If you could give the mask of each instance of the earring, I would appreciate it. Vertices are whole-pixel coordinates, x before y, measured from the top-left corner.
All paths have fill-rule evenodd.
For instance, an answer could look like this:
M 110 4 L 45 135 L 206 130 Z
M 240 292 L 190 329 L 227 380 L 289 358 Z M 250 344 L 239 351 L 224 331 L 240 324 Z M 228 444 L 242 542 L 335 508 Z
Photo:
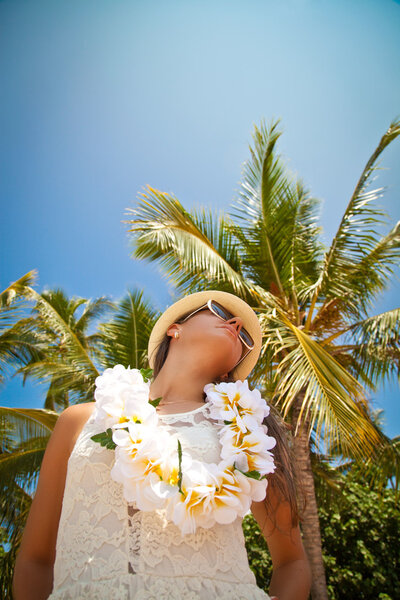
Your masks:
M 174 337 L 175 339 L 179 338 L 179 332 L 177 331 L 174 332 Z

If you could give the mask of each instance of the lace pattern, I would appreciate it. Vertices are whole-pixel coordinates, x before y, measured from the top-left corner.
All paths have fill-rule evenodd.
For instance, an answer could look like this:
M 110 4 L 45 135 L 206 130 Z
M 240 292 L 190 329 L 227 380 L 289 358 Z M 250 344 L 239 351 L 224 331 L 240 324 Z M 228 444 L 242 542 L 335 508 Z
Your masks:
M 167 520 L 163 510 L 148 512 L 139 511 L 134 503 L 127 503 L 122 495 L 122 486 L 111 479 L 110 472 L 114 458 L 113 452 L 93 442 L 90 437 L 99 432 L 91 416 L 81 432 L 69 459 L 64 496 L 57 541 L 53 591 L 49 598 L 53 600 L 113 598 L 117 600 L 140 599 L 153 600 L 189 599 L 252 600 L 269 599 L 268 595 L 256 585 L 255 577 L 249 567 L 240 518 L 229 525 L 216 525 L 210 529 L 198 528 L 196 533 L 183 536 L 177 526 Z M 166 427 L 171 435 L 179 436 L 183 448 L 196 458 L 210 462 L 219 461 L 220 450 L 216 424 L 209 419 L 206 404 L 199 409 L 176 415 L 160 415 L 160 427 Z

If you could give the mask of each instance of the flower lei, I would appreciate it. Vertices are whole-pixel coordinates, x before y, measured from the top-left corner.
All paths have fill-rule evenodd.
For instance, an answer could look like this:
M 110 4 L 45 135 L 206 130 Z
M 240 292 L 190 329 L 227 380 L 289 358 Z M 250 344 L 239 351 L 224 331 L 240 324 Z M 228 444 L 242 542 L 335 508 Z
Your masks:
M 192 458 L 182 447 L 178 438 L 158 426 L 156 407 L 162 398 L 150 402 L 149 393 L 151 369 L 128 369 L 121 365 L 117 365 L 106 369 L 96 380 L 94 417 L 96 422 L 104 426 L 107 431 L 94 435 L 91 439 L 110 449 L 115 449 L 115 461 L 111 471 L 111 478 L 123 485 L 123 494 L 127 502 L 135 501 L 139 510 L 148 511 L 162 508 L 166 509 L 166 517 L 177 525 L 183 534 L 194 533 L 197 527 L 210 528 L 216 523 L 227 524 L 232 522 L 239 516 L 244 517 L 250 508 L 252 501 L 260 501 L 265 498 L 267 486 L 267 475 L 275 471 L 273 455 L 268 451 L 276 445 L 276 439 L 267 435 L 268 429 L 262 422 L 269 413 L 270 409 L 257 389 L 250 390 L 246 380 L 226 383 L 208 384 L 203 388 L 207 396 L 209 416 L 220 425 L 218 432 L 221 448 L 220 463 L 206 463 Z

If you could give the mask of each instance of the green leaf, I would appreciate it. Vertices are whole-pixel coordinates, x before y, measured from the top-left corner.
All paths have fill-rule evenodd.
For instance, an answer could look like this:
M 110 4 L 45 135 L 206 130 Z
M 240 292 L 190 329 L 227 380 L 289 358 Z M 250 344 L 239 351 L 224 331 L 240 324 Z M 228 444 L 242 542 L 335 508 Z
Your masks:
M 140 372 L 145 382 L 149 381 L 153 376 L 153 369 L 149 368 L 142 368 L 141 367 Z M 160 399 L 161 401 L 161 398 Z
M 249 471 L 245 473 L 244 473 L 247 477 L 252 478 L 258 480 L 262 479 L 261 478 L 261 476 L 259 472 L 255 470 L 251 471 Z
M 246 476 L 253 479 L 260 480 L 266 477 L 263 476 L 262 478 L 259 472 L 255 470 L 245 472 L 238 468 L 234 462 L 234 468 Z
M 109 428 L 105 431 L 107 432 L 102 432 L 91 437 L 91 438 L 94 442 L 98 443 L 102 446 L 112 450 L 116 448 L 116 445 L 112 438 L 112 430 L 113 429 Z
M 178 438 L 177 442 L 178 446 L 178 459 L 179 463 L 178 474 L 178 486 L 179 492 L 183 495 L 185 495 L 183 491 L 181 486 L 182 484 L 182 450 L 180 442 Z
M 153 400 L 149 400 L 149 403 L 156 408 L 158 406 L 162 399 L 162 397 L 158 397 L 160 398 L 157 398 Z

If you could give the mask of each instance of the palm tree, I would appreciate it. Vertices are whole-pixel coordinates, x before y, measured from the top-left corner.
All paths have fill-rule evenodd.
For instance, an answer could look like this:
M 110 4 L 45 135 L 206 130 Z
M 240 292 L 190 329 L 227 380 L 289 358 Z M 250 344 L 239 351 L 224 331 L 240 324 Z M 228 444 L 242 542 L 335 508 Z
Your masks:
M 96 378 L 101 370 L 119 364 L 139 368 L 147 368 L 147 344 L 150 333 L 158 314 L 143 296 L 143 291 L 131 290 L 116 304 L 102 298 L 91 301 L 80 298 L 68 299 L 62 290 L 51 290 L 39 294 L 29 285 L 35 280 L 35 273 L 31 272 L 12 284 L 0 296 L 3 300 L 3 309 L 0 313 L 0 323 L 4 312 L 14 303 L 21 308 L 22 302 L 27 300 L 35 302 L 31 315 L 15 321 L 7 320 L 8 326 L 0 336 L 0 358 L 4 374 L 13 367 L 16 374 L 23 374 L 24 380 L 30 376 L 44 385 L 44 409 L 29 409 L 0 407 L 0 436 L 1 442 L 0 465 L 0 527 L 5 528 L 10 548 L 1 561 L 3 568 L 0 578 L 1 597 L 11 600 L 11 586 L 13 566 L 31 503 L 45 449 L 58 416 L 54 409 L 63 409 L 70 403 L 89 401 L 93 399 Z M 89 325 L 93 325 L 93 320 L 103 315 L 106 310 L 112 310 L 112 319 L 100 323 L 96 332 L 90 335 L 86 334 Z M 79 319 L 74 313 L 81 304 L 85 307 Z
M 36 273 L 32 270 L 23 276 L 0 293 L 0 385 L 3 385 L 9 373 L 13 368 L 29 359 L 34 353 L 34 345 L 27 335 L 22 342 L 19 336 L 14 333 L 12 326 L 16 323 L 23 313 L 26 308 L 23 297 L 18 293 L 17 288 L 32 285 L 36 277 Z
M 374 300 L 386 288 L 394 267 L 399 261 L 400 229 L 399 223 L 383 236 L 377 232 L 385 223 L 385 214 L 374 205 L 382 190 L 369 188 L 379 155 L 400 133 L 400 121 L 393 121 L 368 161 L 354 190 L 330 247 L 324 248 L 319 237 L 320 229 L 317 225 L 318 202 L 298 179 L 289 174 L 275 148 L 279 137 L 278 122 L 254 128 L 250 159 L 245 163 L 238 198 L 233 202 L 231 214 L 205 209 L 187 211 L 176 197 L 148 186 L 140 195 L 136 206 L 128 209 L 126 221 L 133 245 L 134 258 L 158 261 L 181 295 L 207 288 L 215 288 L 235 293 L 249 303 L 258 314 L 263 331 L 263 346 L 259 362 L 251 377 L 251 383 L 262 386 L 274 405 L 292 422 L 294 429 L 293 442 L 298 469 L 306 495 L 307 505 L 301 522 L 304 542 L 313 573 L 312 600 L 326 600 L 327 594 L 316 500 L 310 454 L 310 434 L 315 431 L 317 443 L 324 442 L 326 454 L 336 447 L 344 457 L 362 458 L 367 464 L 373 464 L 379 452 L 388 451 L 388 441 L 373 423 L 366 394 L 384 379 L 398 373 L 400 309 L 370 316 Z
M 5 530 L 10 547 L 3 558 L 3 566 L 0 576 L 0 589 L 1 597 L 5 599 L 11 598 L 11 586 L 13 566 L 31 504 L 33 491 L 36 487 L 40 466 L 49 437 L 58 417 L 58 413 L 42 409 L 29 409 L 0 407 L 0 428 L 1 442 L 0 465 L 0 524 Z
M 69 299 L 61 289 L 44 291 L 40 294 L 30 286 L 15 282 L 12 287 L 21 298 L 34 303 L 30 316 L 19 319 L 10 330 L 29 356 L 27 361 L 20 354 L 20 368 L 15 371 L 14 375 L 22 375 L 24 383 L 28 376 L 48 385 L 45 403 L 47 409 L 64 408 L 77 401 L 87 401 L 93 394 L 95 377 L 99 374 L 94 362 L 97 350 L 98 334 L 88 335 L 86 330 L 100 317 L 106 312 L 114 309 L 113 303 L 103 297 L 92 300 L 74 297 Z M 77 317 L 76 312 L 83 305 L 82 316 Z M 29 348 L 25 343 L 29 339 Z

